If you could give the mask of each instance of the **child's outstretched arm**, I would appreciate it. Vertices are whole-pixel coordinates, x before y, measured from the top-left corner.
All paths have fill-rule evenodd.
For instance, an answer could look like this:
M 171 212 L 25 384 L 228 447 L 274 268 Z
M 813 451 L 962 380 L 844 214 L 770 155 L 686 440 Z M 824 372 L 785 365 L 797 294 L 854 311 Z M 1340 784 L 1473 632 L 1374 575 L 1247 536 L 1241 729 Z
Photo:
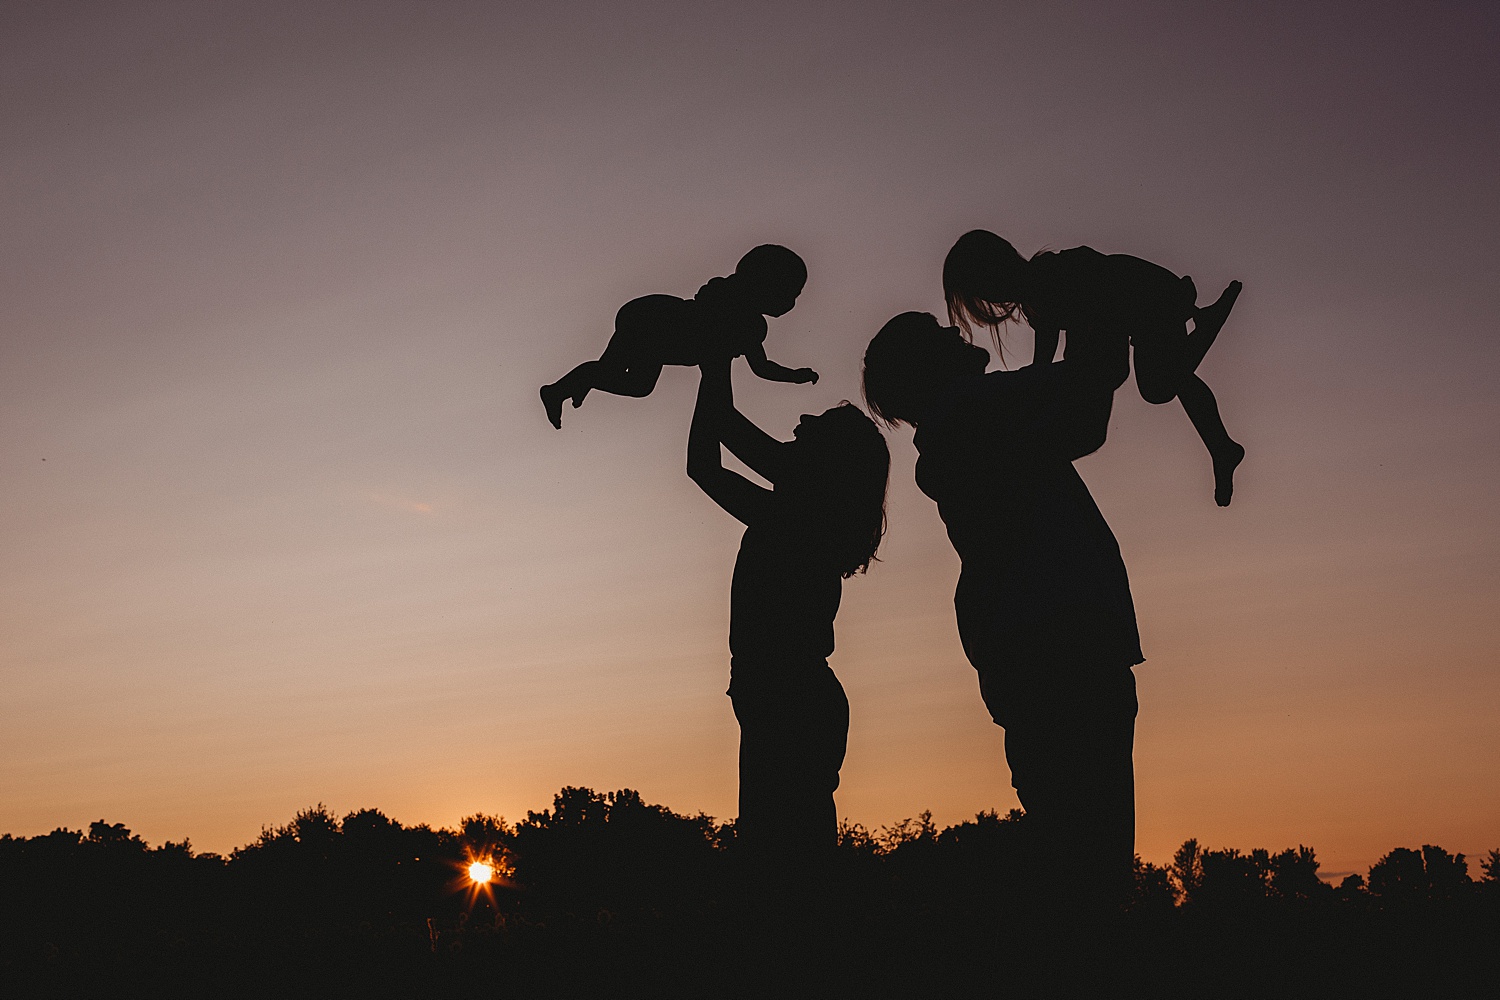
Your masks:
M 687 474 L 712 499 L 735 518 L 748 525 L 766 517 L 774 500 L 774 493 L 723 467 L 721 448 L 725 427 L 735 418 L 749 422 L 734 410 L 730 377 L 729 359 L 702 364 L 699 390 L 689 435 L 687 453 Z
M 765 353 L 763 344 L 756 344 L 743 353 L 753 373 L 759 377 L 771 381 L 799 384 L 804 383 L 817 383 L 819 375 L 810 368 L 789 369 L 768 359 Z

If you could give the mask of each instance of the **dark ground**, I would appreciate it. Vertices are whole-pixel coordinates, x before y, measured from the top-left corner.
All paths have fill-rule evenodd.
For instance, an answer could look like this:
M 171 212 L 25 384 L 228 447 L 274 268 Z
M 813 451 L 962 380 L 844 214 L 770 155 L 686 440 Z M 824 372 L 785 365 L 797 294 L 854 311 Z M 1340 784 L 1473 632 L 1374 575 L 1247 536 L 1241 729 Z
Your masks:
M 1437 849 L 1392 852 L 1363 879 L 1335 888 L 1318 880 L 1312 851 L 1200 851 L 1190 841 L 1168 869 L 1142 865 L 1127 909 L 1086 918 L 1025 863 L 1025 820 L 988 814 L 939 832 L 923 819 L 870 834 L 849 828 L 837 853 L 801 870 L 749 863 L 735 847 L 732 827 L 643 803 L 636 794 L 564 789 L 552 807 L 512 827 L 489 817 L 471 817 L 460 831 L 401 826 L 370 809 L 339 819 L 315 807 L 225 859 L 172 844 L 152 849 L 117 824 L 0 842 L 0 997 L 160 996 L 726 997 L 819 996 L 1491 997 L 1500 995 L 1500 885 L 1492 853 L 1480 881 L 1469 880 L 1464 860 Z M 464 864 L 475 857 L 492 858 L 505 877 L 485 891 L 464 878 Z

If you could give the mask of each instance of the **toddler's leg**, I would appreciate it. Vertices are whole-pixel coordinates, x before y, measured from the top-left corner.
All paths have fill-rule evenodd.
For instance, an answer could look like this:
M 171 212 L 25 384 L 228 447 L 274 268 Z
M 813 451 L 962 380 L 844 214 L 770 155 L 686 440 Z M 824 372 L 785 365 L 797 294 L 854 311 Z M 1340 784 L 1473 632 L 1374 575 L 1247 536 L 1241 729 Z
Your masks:
M 1170 321 L 1163 323 L 1143 325 L 1131 331 L 1132 361 L 1136 383 L 1140 394 L 1147 402 L 1156 405 L 1167 403 L 1177 397 L 1179 389 L 1192 374 L 1192 369 L 1186 364 L 1188 335 L 1183 322 Z
M 1221 417 L 1216 399 L 1212 391 L 1204 381 L 1194 374 L 1188 376 L 1179 388 L 1178 397 L 1199 435 L 1210 452 L 1213 463 L 1215 482 L 1215 502 L 1220 506 L 1228 506 L 1232 498 L 1234 472 L 1245 456 L 1245 449 L 1230 437 Z
M 1143 398 L 1154 404 L 1165 403 L 1176 397 L 1179 389 L 1198 368 L 1223 326 L 1242 288 L 1241 281 L 1232 281 L 1215 302 L 1193 311 L 1194 329 L 1189 333 L 1181 321 L 1149 318 L 1136 324 L 1132 332 L 1134 364 L 1138 388 Z M 1184 278 L 1185 295 L 1193 294 L 1191 278 Z
M 1214 303 L 1196 310 L 1194 314 L 1194 330 L 1187 338 L 1189 371 L 1196 371 L 1226 320 L 1242 288 L 1242 283 L 1236 280 L 1231 282 Z

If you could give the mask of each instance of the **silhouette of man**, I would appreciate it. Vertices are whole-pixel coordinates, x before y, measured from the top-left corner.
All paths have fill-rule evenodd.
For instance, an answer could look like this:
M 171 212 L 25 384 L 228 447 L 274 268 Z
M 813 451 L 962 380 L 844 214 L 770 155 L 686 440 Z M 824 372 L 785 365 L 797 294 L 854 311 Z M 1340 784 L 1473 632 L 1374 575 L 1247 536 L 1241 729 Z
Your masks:
M 1137 706 L 1132 666 L 1142 660 L 1132 600 L 1119 546 L 1072 462 L 1098 448 L 1105 439 L 1113 392 L 1128 375 L 1127 342 L 1123 335 L 1070 343 L 1064 361 L 985 374 L 990 354 L 926 313 L 906 313 L 891 319 L 871 342 L 865 356 L 864 391 L 872 411 L 889 423 L 908 422 L 916 428 L 918 486 L 935 501 L 963 566 L 955 597 L 959 633 L 994 721 L 1005 729 L 1005 751 L 1051 901 L 1098 912 L 1119 901 L 1129 887 L 1134 858 L 1133 732 Z

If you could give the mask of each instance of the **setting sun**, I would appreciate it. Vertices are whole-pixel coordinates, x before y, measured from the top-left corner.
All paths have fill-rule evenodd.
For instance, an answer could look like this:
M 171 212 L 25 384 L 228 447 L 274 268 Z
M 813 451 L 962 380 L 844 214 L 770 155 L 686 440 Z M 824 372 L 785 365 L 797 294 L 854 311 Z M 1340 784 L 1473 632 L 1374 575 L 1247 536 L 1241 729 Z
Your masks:
M 494 867 L 489 863 L 482 861 L 475 861 L 468 866 L 467 872 L 470 879 L 475 883 L 482 884 L 489 883 L 494 875 Z

